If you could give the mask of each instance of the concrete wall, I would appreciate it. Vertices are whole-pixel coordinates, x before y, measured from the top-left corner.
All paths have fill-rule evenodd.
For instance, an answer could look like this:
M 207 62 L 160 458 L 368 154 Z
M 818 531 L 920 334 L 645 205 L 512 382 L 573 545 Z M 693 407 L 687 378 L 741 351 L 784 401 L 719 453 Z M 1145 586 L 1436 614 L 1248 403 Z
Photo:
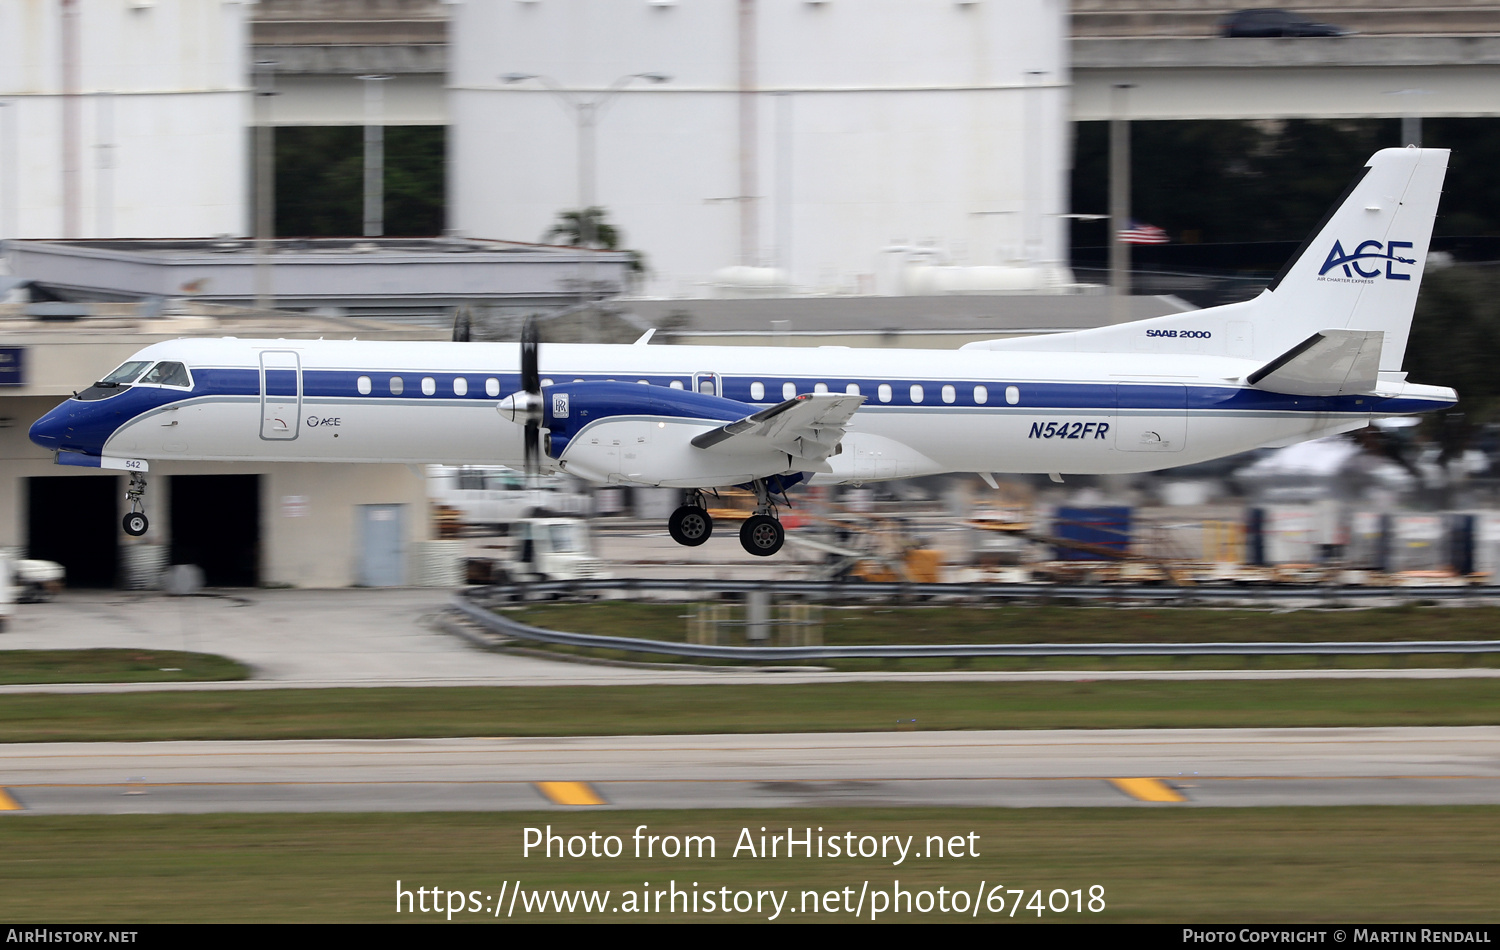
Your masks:
M 671 296 L 700 292 L 716 270 L 738 264 L 781 267 L 800 288 L 832 291 L 873 290 L 887 245 L 931 243 L 961 265 L 1061 259 L 1066 167 L 1067 62 L 1066 5 L 1060 0 L 962 3 L 901 0 L 821 3 L 769 0 L 757 2 L 752 195 L 741 195 L 739 4 L 734 0 L 654 4 L 613 0 L 473 0 L 451 8 L 451 211 L 455 228 L 477 236 L 540 237 L 560 211 L 579 203 L 577 105 L 599 98 L 620 78 L 649 71 L 670 74 L 668 83 L 633 82 L 608 98 L 597 123 L 597 201 L 625 233 L 625 245 L 645 251 L 654 273 L 647 292 Z M 754 233 L 748 260 L 742 256 L 741 206 L 750 209 Z M 498 77 L 513 72 L 548 77 L 507 84 Z
M 0 160 L 0 237 L 206 236 L 240 232 L 246 225 L 249 95 L 247 84 L 248 29 L 246 3 L 199 0 L 158 0 L 147 6 L 116 0 L 76 0 L 76 85 L 69 85 L 65 68 L 62 0 L 8 0 L 0 5 Z M 76 115 L 70 138 L 66 116 Z

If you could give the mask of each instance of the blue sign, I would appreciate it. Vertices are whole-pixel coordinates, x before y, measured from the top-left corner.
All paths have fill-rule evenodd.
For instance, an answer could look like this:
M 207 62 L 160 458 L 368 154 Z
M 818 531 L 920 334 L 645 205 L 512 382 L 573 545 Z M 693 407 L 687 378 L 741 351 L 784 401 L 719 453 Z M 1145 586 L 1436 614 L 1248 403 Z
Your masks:
M 0 347 L 0 386 L 25 386 L 24 369 L 24 363 L 25 347 Z

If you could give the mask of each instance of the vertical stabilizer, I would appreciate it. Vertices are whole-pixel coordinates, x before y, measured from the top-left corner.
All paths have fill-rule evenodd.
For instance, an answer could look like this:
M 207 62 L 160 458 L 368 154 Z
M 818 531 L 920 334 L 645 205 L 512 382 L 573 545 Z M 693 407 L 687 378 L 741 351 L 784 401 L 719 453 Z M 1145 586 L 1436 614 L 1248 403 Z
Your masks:
M 1322 223 L 1253 306 L 1257 350 L 1281 352 L 1325 328 L 1384 332 L 1380 370 L 1400 370 L 1450 152 L 1445 149 L 1398 148 L 1378 151 Z
M 1401 148 L 1378 151 L 1274 281 L 1254 300 L 1129 323 L 1059 334 L 971 343 L 965 349 L 1141 353 L 1222 356 L 1268 363 L 1324 331 L 1378 331 L 1379 371 L 1397 371 L 1401 367 L 1447 165 L 1449 150 Z

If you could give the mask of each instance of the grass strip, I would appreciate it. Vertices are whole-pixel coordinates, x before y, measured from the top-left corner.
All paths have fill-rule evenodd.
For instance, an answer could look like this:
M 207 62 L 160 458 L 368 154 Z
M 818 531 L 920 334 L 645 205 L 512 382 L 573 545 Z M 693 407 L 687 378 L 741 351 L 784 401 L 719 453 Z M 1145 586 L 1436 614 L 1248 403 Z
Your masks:
M 829 683 L 825 684 L 579 687 L 368 688 L 73 694 L 17 694 L 0 696 L 0 742 L 204 739 L 364 738 L 524 735 L 531 736 L 856 731 L 883 731 L 914 720 L 916 729 L 1154 728 L 1475 725 L 1500 723 L 1500 679 L 1274 681 L 1093 681 L 993 683 Z
M 877 922 L 930 921 L 1037 922 L 1038 914 L 1025 906 L 1040 889 L 1039 906 L 1102 886 L 1104 910 L 1040 914 L 1043 921 L 1275 924 L 1356 921 L 1364 924 L 1493 922 L 1500 846 L 1500 808 L 1476 806 L 1218 809 L 810 809 L 687 811 L 26 817 L 0 822 L 0 913 L 13 919 L 64 922 L 442 922 L 446 913 L 397 912 L 397 889 L 434 889 L 466 893 L 454 922 L 494 922 L 497 897 L 520 881 L 523 895 L 549 889 L 610 891 L 608 911 L 524 912 L 521 900 L 509 922 L 765 921 L 772 910 L 723 913 L 678 913 L 629 912 L 626 894 L 658 891 L 703 892 L 788 891 L 780 922 L 847 922 L 863 885 L 890 893 L 894 882 L 936 904 L 936 888 L 968 892 L 1003 885 L 1004 911 L 885 913 Z M 731 856 L 743 828 L 759 843 L 762 825 L 769 833 L 913 836 L 912 856 L 898 867 L 889 859 Z M 623 849 L 619 858 L 522 856 L 525 827 L 550 827 L 555 835 L 619 835 Z M 715 857 L 634 857 L 631 835 L 639 825 L 660 836 L 708 835 L 716 841 Z M 928 837 L 971 834 L 979 857 L 916 858 Z M 1009 916 L 1013 889 L 1024 890 L 1021 909 Z M 837 911 L 815 899 L 836 890 Z
M 223 656 L 192 652 L 126 648 L 109 649 L 0 650 L 0 684 L 23 684 L 208 681 L 240 680 L 249 678 L 250 670 L 243 664 Z

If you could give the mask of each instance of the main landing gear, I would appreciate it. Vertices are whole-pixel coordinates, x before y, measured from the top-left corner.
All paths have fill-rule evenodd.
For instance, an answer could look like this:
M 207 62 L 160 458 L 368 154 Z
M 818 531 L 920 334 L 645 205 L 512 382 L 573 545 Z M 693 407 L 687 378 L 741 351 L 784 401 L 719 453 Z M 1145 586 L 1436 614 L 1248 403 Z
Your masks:
M 769 489 L 763 479 L 757 479 L 753 483 L 757 498 L 756 512 L 743 523 L 739 535 L 742 547 L 752 555 L 764 557 L 777 553 L 782 547 L 785 537 L 784 529 L 776 517 Z M 682 505 L 671 516 L 668 523 L 669 535 L 678 543 L 687 546 L 699 546 L 712 535 L 713 521 L 706 508 L 706 499 L 701 492 L 694 490 L 688 492 Z
M 131 504 L 131 511 L 125 515 L 122 523 L 123 529 L 130 536 L 139 537 L 145 534 L 149 527 L 149 521 L 143 510 L 142 499 L 147 487 L 146 476 L 139 472 L 131 472 L 130 483 L 126 496 Z
M 740 544 L 751 555 L 763 557 L 771 556 L 779 551 L 784 543 L 785 531 L 775 516 L 775 507 L 771 500 L 770 491 L 764 479 L 756 479 L 753 484 L 757 500 L 756 512 L 743 523 L 740 532 Z

